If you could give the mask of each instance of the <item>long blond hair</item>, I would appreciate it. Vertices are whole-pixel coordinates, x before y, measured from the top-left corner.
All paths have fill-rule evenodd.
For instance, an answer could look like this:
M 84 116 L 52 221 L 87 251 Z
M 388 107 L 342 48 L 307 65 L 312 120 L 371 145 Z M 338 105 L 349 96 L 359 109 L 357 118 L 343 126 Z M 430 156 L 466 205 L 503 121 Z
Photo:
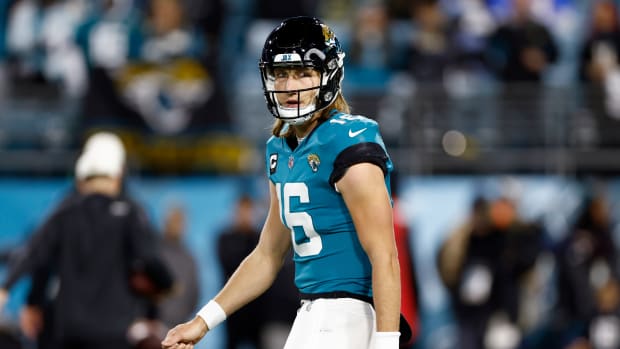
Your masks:
M 314 115 L 311 121 L 318 120 L 326 120 L 329 118 L 330 112 L 334 109 L 344 113 L 350 113 L 350 107 L 341 92 L 339 92 L 338 95 L 331 104 L 323 109 L 319 112 Z M 282 119 L 276 119 L 272 127 L 272 135 L 285 138 L 291 136 L 294 130 L 289 126 L 283 134 L 282 131 L 286 124 Z

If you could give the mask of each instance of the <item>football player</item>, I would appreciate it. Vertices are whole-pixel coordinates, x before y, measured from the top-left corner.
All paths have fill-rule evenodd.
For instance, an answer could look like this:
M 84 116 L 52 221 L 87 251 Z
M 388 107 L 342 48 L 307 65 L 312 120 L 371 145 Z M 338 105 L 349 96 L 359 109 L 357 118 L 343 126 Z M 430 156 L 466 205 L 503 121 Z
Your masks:
M 344 53 L 334 32 L 320 20 L 312 17 L 294 17 L 284 21 L 267 37 L 259 64 L 267 107 L 276 119 L 272 130 L 273 136 L 267 141 L 266 170 L 269 181 L 271 203 L 258 245 L 241 264 L 220 292 L 200 310 L 195 318 L 170 330 L 162 344 L 162 348 L 192 348 L 204 335 L 237 310 L 267 290 L 278 272 L 291 245 L 294 251 L 295 282 L 303 300 L 284 349 L 330 349 L 399 348 L 400 331 L 400 276 L 393 227 L 389 180 L 392 166 L 376 122 L 365 117 L 349 114 L 349 107 L 341 92 Z

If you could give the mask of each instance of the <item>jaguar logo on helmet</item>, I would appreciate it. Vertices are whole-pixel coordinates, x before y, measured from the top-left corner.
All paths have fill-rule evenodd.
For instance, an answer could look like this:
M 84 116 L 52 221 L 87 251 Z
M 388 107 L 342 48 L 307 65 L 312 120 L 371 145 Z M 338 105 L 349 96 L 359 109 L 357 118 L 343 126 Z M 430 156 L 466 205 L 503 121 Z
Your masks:
M 334 33 L 327 25 L 321 24 L 322 28 L 323 35 L 325 40 L 325 44 L 328 46 L 334 45 L 335 43 L 335 35 Z

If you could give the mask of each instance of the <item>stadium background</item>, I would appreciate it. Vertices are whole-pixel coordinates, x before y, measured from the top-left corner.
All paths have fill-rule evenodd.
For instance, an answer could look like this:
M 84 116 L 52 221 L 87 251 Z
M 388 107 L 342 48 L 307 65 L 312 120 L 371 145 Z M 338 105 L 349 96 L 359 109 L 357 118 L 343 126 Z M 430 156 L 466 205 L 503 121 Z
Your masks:
M 219 231 L 230 222 L 236 198 L 247 192 L 259 200 L 264 214 L 266 194 L 263 148 L 272 120 L 265 107 L 256 63 L 265 37 L 279 19 L 292 14 L 316 14 L 328 21 L 349 53 L 358 45 L 356 30 L 372 23 L 363 10 L 383 5 L 388 19 L 383 26 L 392 46 L 369 55 L 382 60 L 349 60 L 346 67 L 344 91 L 355 112 L 377 119 L 399 172 L 400 197 L 406 222 L 411 226 L 411 243 L 420 290 L 421 348 L 451 348 L 455 338 L 448 297 L 436 272 L 436 251 L 449 232 L 466 218 L 472 198 L 508 196 L 516 201 L 520 216 L 544 223 L 550 244 L 561 239 L 575 219 L 582 198 L 597 189 L 609 199 L 616 242 L 620 241 L 620 177 L 620 132 L 612 114 L 606 124 L 586 100 L 591 87 L 580 82 L 577 70 L 580 46 L 590 30 L 589 8 L 592 0 L 534 0 L 533 15 L 549 28 L 559 48 L 559 57 L 545 73 L 539 87 L 531 83 L 505 83 L 488 72 L 475 69 L 422 82 L 407 71 L 406 48 L 420 24 L 409 16 L 409 1 L 318 0 L 297 2 L 259 0 L 179 1 L 191 9 L 168 41 L 143 28 L 156 12 L 148 0 L 87 1 L 75 0 L 58 1 L 0 0 L 0 250 L 19 248 L 72 183 L 72 168 L 81 144 L 88 134 L 103 129 L 120 133 L 128 148 L 130 159 L 128 189 L 137 196 L 159 228 L 164 210 L 172 203 L 181 202 L 189 213 L 186 241 L 200 264 L 201 302 L 211 299 L 222 283 L 213 245 Z M 479 21 L 462 29 L 472 50 L 481 50 L 479 40 L 510 15 L 510 0 L 487 0 L 471 15 Z M 454 19 L 466 13 L 472 1 L 438 1 L 445 18 Z M 15 321 L 27 280 L 12 292 L 11 302 L 1 318 L 6 322 Z M 544 319 L 557 292 L 550 281 L 538 295 L 540 316 Z M 223 337 L 219 328 L 198 347 L 222 348 Z M 500 90 L 505 86 L 516 92 L 508 102 Z M 182 47 L 168 46 L 172 42 L 183 42 Z

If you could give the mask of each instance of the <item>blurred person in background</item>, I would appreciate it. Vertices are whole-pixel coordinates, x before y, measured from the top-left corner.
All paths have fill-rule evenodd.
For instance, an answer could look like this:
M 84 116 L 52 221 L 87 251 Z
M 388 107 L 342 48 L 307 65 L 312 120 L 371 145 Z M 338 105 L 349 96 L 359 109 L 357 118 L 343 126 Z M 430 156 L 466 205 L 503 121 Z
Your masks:
M 418 1 L 412 5 L 411 12 L 411 20 L 413 21 L 414 31 L 405 56 L 404 67 L 417 83 L 437 84 L 441 85 L 446 67 L 448 66 L 452 58 L 452 44 L 450 40 L 450 20 L 443 11 L 438 0 L 424 0 Z
M 301 294 L 302 302 L 284 348 L 351 348 L 398 348 L 400 339 L 406 342 L 410 336 L 400 314 L 400 277 L 394 233 L 389 185 L 392 163 L 386 151 L 376 122 L 365 117 L 352 115 L 340 89 L 343 77 L 344 53 L 333 31 L 319 19 L 311 17 L 293 17 L 283 21 L 266 37 L 259 65 L 268 109 L 276 118 L 264 157 L 269 185 L 269 210 L 257 245 L 243 261 L 219 293 L 200 310 L 195 318 L 172 329 L 162 343 L 162 348 L 191 348 L 217 325 L 265 292 L 273 283 L 292 247 L 294 253 L 296 286 Z
M 205 37 L 205 30 L 192 21 L 190 4 L 182 0 L 110 0 L 102 3 L 100 11 L 94 13 L 79 28 L 76 39 L 88 63 L 90 83 L 83 106 L 81 127 L 86 130 L 93 128 L 119 125 L 158 135 L 169 136 L 198 133 L 205 130 L 228 129 L 228 114 L 217 78 L 217 45 Z
M 509 133 L 500 134 L 498 138 L 507 145 L 516 146 L 539 146 L 548 141 L 545 131 L 547 127 L 552 125 L 547 124 L 543 110 L 544 91 L 543 87 L 545 74 L 551 65 L 558 60 L 559 52 L 556 41 L 547 27 L 535 19 L 531 10 L 533 0 L 511 0 L 512 6 L 511 15 L 506 22 L 500 24 L 488 37 L 486 55 L 491 68 L 497 79 L 502 84 L 499 96 L 503 115 L 498 125 L 499 130 L 510 130 Z M 539 133 L 532 133 L 532 121 L 541 126 L 535 128 Z
M 217 70 L 214 62 L 207 61 L 209 51 L 217 48 L 206 46 L 205 34 L 190 20 L 186 13 L 192 9 L 184 9 L 182 0 L 150 0 L 146 2 L 144 20 L 141 29 L 140 55 L 127 63 L 120 71 L 116 81 L 121 96 L 131 109 L 139 115 L 140 121 L 148 130 L 160 135 L 194 134 L 206 130 L 228 130 L 229 122 L 226 105 L 220 96 L 221 91 L 216 75 Z
M 60 204 L 38 229 L 10 267 L 0 290 L 0 306 L 4 305 L 9 295 L 8 291 L 20 277 L 49 265 L 57 274 L 60 286 L 54 300 L 52 328 L 55 345 L 62 349 L 83 348 L 129 348 L 127 333 L 130 323 L 144 311 L 146 302 L 172 287 L 172 280 L 168 271 L 161 261 L 155 235 L 141 207 L 123 192 L 123 178 L 125 166 L 125 149 L 119 138 L 112 133 L 97 133 L 90 137 L 86 143 L 75 167 L 77 195 L 71 196 Z
M 608 201 L 602 195 L 592 195 L 584 200 L 579 216 L 564 240 L 558 245 L 556 257 L 558 274 L 557 278 L 558 302 L 554 318 L 557 333 L 555 337 L 558 347 L 588 343 L 593 348 L 616 348 L 620 346 L 620 296 L 618 280 L 620 280 L 620 261 L 616 243 L 612 235 L 612 225 Z
M 505 197 L 489 202 L 480 196 L 474 200 L 468 220 L 454 231 L 442 245 L 438 255 L 438 268 L 440 277 L 450 293 L 452 306 L 459 328 L 459 347 L 465 349 L 488 348 L 518 348 L 524 336 L 523 331 L 520 327 L 520 295 L 524 287 L 525 277 L 533 268 L 542 249 L 542 232 L 539 227 L 522 221 L 518 216 L 513 202 Z
M 587 321 L 587 332 L 584 337 L 577 340 L 578 343 L 586 338 L 593 348 L 620 348 L 620 279 L 617 272 L 605 280 L 598 288 L 595 295 L 596 304 L 596 313 Z
M 438 88 L 451 90 L 459 86 L 451 86 L 455 79 L 451 75 L 459 71 L 482 74 L 487 68 L 484 56 L 484 50 L 486 46 L 486 35 L 494 29 L 495 25 L 488 10 L 483 3 L 476 0 L 463 0 L 459 2 L 461 9 L 457 15 L 450 16 L 446 11 L 439 0 L 418 0 L 411 6 L 410 19 L 413 30 L 403 57 L 392 61 L 395 69 L 402 69 L 408 72 L 417 83 L 436 84 Z
M 218 257 L 225 280 L 229 280 L 242 261 L 258 244 L 260 232 L 254 220 L 254 202 L 252 198 L 244 195 L 238 199 L 233 215 L 232 224 L 219 234 L 217 245 Z M 249 344 L 256 349 L 262 349 L 260 338 L 260 329 L 264 315 L 260 306 L 260 299 L 256 299 L 227 319 L 226 326 L 226 336 L 227 342 L 226 349 L 239 349 L 245 344 Z
M 140 117 L 128 105 L 122 98 L 117 86 L 117 80 L 121 71 L 131 60 L 135 60 L 140 56 L 141 38 L 141 26 L 143 19 L 143 15 L 135 0 L 101 0 L 94 3 L 95 8 L 76 30 L 75 40 L 85 59 L 88 74 L 88 82 L 81 108 L 82 119 L 78 120 L 82 132 L 88 132 L 90 128 L 104 127 L 110 124 L 128 126 L 139 126 Z
M 496 30 L 492 32 L 488 39 L 489 50 L 488 54 L 492 64 L 496 71 L 500 80 L 505 83 L 520 83 L 524 82 L 537 84 L 542 82 L 543 76 L 548 66 L 558 59 L 558 49 L 554 39 L 548 29 L 534 18 L 531 11 L 532 0 L 511 0 L 513 5 L 510 18 L 504 23 L 500 24 Z
M 411 110 L 404 120 L 408 135 L 404 139 L 423 144 L 439 144 L 440 130 L 436 129 L 439 124 L 429 120 L 435 120 L 449 109 L 446 104 L 447 97 L 443 79 L 447 68 L 452 58 L 452 44 L 450 38 L 450 22 L 437 0 L 420 0 L 411 3 L 409 20 L 412 26 L 412 33 L 401 50 L 404 54 L 396 55 L 391 63 L 396 71 L 404 74 L 396 74 L 396 78 L 403 78 L 411 85 L 408 106 Z M 401 93 L 401 85 L 406 87 L 408 84 L 398 83 L 393 93 Z
M 290 262 L 285 262 L 273 285 L 262 295 L 227 319 L 226 328 L 228 349 L 238 349 L 248 344 L 257 349 L 267 349 L 282 348 L 285 342 L 296 313 L 299 302 L 294 285 L 294 265 Z M 253 199 L 245 194 L 238 199 L 236 210 L 234 211 L 232 224 L 221 233 L 218 239 L 218 256 L 226 281 L 230 278 L 246 256 L 250 254 L 258 243 L 260 235 L 255 219 L 255 203 Z
M 391 183 L 392 189 L 394 230 L 400 268 L 401 286 L 401 309 L 403 315 L 411 327 L 412 333 L 412 337 L 408 343 L 401 343 L 400 348 L 411 348 L 416 342 L 418 336 L 421 330 L 420 317 L 418 312 L 419 306 L 418 293 L 419 295 L 416 267 L 414 261 L 414 249 L 411 244 L 412 240 L 412 228 L 405 219 L 400 197 L 400 178 L 398 172 L 394 170 Z
M 620 145 L 618 134 L 620 130 L 620 66 L 620 25 L 617 4 L 611 0 L 592 1 L 590 8 L 589 29 L 584 38 L 578 59 L 578 72 L 580 81 L 584 83 L 585 101 L 586 105 L 592 114 L 593 119 L 596 124 L 597 133 L 591 141 L 591 145 L 597 144 L 605 146 L 610 145 Z
M 390 61 L 394 68 L 405 73 L 414 83 L 413 95 L 415 99 L 409 104 L 413 111 L 408 119 L 410 132 L 415 132 L 409 137 L 416 142 L 428 142 L 432 146 L 438 146 L 441 141 L 441 135 L 450 130 L 457 130 L 481 143 L 489 144 L 495 139 L 492 106 L 487 99 L 483 99 L 489 82 L 489 70 L 484 53 L 486 49 L 486 35 L 494 28 L 494 24 L 484 3 L 473 0 L 459 2 L 462 8 L 457 15 L 450 16 L 438 0 L 420 0 L 412 4 L 411 13 L 412 32 L 403 53 Z M 421 132 L 425 129 L 433 132 Z M 420 123 L 425 127 L 417 127 Z
M 86 89 L 87 81 L 87 75 L 83 56 L 74 40 L 75 31 L 92 9 L 92 3 L 84 0 L 48 0 L 44 1 L 24 0 L 12 1 L 8 18 L 6 37 L 6 45 L 10 68 L 10 79 L 17 84 L 33 84 L 41 86 L 47 86 L 52 90 L 58 90 L 62 96 L 81 97 Z
M 37 349 L 59 349 L 55 339 L 54 328 L 54 300 L 56 299 L 60 285 L 56 269 L 51 265 L 45 265 L 37 267 L 30 274 L 31 284 L 24 303 L 19 312 L 19 323 L 21 331 L 27 341 L 35 344 Z M 80 197 L 76 181 L 64 195 L 57 207 L 64 207 Z
M 214 62 L 219 54 L 218 50 L 221 46 L 222 29 L 227 15 L 227 9 L 225 0 L 212 0 L 208 1 L 198 0 L 183 0 L 183 4 L 189 21 L 196 24 L 200 31 L 204 33 L 205 44 L 207 48 L 207 61 Z
M 467 139 L 468 145 L 492 146 L 497 139 L 495 106 L 492 95 L 492 77 L 491 70 L 485 55 L 487 37 L 496 27 L 496 23 L 484 0 L 460 0 L 452 3 L 458 10 L 451 19 L 451 31 L 452 58 L 445 70 L 443 79 L 449 103 L 450 124 L 451 128 L 464 134 Z
M 481 197 L 474 199 L 468 219 L 448 235 L 447 239 L 442 243 L 438 255 L 438 271 L 443 283 L 449 291 L 459 331 L 459 338 L 458 343 L 465 349 L 481 348 L 483 342 L 482 338 L 486 324 L 484 320 L 488 317 L 488 310 L 476 312 L 477 321 L 467 322 L 465 317 L 468 313 L 461 310 L 459 304 L 463 303 L 460 299 L 462 276 L 468 256 L 469 241 L 471 236 L 487 236 L 490 230 L 490 224 L 488 214 L 488 201 Z M 489 298 L 490 290 L 490 273 L 488 268 L 479 269 L 480 298 L 485 300 Z
M 352 87 L 361 89 L 368 88 L 372 90 L 380 90 L 384 89 L 389 77 L 390 61 L 393 56 L 389 28 L 389 20 L 386 8 L 384 4 L 379 2 L 365 2 L 361 5 L 356 7 L 353 20 L 350 49 L 350 58 L 346 67 Z
M 59 282 L 56 274 L 50 266 L 46 265 L 37 269 L 31 273 L 31 281 L 30 290 L 26 298 L 25 303 L 20 310 L 19 319 L 20 329 L 26 340 L 36 343 L 36 349 L 58 349 L 54 336 L 54 300 L 57 294 L 59 286 Z
M 388 14 L 391 20 L 407 20 L 411 15 L 411 7 L 416 3 L 420 2 L 420 0 L 386 0 L 385 2 L 388 12 Z
M 262 300 L 259 301 L 263 313 L 264 321 L 261 327 L 261 347 L 264 349 L 282 349 L 285 345 L 299 307 L 300 302 L 295 285 L 295 266 L 291 255 L 286 257 L 280 272 L 274 281 L 273 285 L 261 296 Z
M 0 4 L 0 104 L 5 96 L 8 83 L 8 74 L 6 66 L 7 56 L 6 33 L 6 28 L 10 6 L 10 1 L 2 1 Z
M 187 248 L 183 239 L 185 235 L 186 223 L 187 218 L 185 209 L 180 204 L 176 204 L 168 209 L 165 216 L 163 233 L 162 250 L 162 256 L 163 260 L 168 266 L 175 281 L 175 288 L 172 293 L 160 301 L 158 305 L 158 317 L 166 326 L 170 328 L 178 323 L 191 319 L 198 305 L 199 292 L 198 271 L 195 259 L 191 251 Z

